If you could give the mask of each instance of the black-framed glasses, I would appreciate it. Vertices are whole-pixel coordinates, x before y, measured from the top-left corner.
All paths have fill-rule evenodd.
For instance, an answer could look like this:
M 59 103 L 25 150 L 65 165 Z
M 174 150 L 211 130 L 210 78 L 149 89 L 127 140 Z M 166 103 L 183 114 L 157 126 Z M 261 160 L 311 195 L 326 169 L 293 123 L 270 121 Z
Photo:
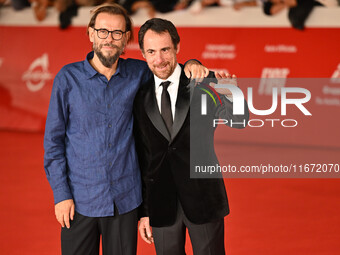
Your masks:
M 126 33 L 126 30 L 125 32 L 120 30 L 116 30 L 110 31 L 106 29 L 100 29 L 92 28 L 97 32 L 97 36 L 101 39 L 106 39 L 109 35 L 111 32 L 112 39 L 115 40 L 121 40 L 124 33 Z

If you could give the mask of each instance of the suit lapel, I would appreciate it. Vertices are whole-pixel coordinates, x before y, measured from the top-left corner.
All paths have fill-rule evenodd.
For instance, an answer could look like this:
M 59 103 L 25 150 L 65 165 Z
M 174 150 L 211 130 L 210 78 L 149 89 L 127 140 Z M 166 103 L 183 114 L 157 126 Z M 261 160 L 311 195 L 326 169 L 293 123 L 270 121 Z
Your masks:
M 147 86 L 147 90 L 145 96 L 144 104 L 146 113 L 154 126 L 168 141 L 172 141 L 170 135 L 162 118 L 158 107 L 155 94 L 155 89 L 154 80 L 153 78 L 151 83 Z
M 182 71 L 179 83 L 179 88 L 177 96 L 176 106 L 175 113 L 175 117 L 173 125 L 171 137 L 173 141 L 174 139 L 180 130 L 187 116 L 190 105 L 191 98 L 192 94 L 191 92 L 192 92 L 189 85 L 190 80 L 186 77 L 184 72 Z

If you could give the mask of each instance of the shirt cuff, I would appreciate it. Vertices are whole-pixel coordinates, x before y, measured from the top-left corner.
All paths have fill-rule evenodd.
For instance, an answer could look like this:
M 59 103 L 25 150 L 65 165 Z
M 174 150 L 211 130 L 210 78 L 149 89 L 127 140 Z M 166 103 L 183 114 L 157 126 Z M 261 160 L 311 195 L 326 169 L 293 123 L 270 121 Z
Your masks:
M 53 190 L 54 199 L 54 203 L 56 204 L 62 201 L 70 199 L 73 199 L 73 197 L 70 191 L 68 186 L 59 189 Z

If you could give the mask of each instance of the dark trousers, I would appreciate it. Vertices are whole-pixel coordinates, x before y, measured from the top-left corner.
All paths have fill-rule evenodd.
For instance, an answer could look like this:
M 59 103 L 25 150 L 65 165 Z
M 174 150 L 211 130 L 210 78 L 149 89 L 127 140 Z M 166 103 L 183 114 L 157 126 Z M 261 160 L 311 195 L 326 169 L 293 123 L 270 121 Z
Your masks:
M 117 210 L 115 208 L 115 216 L 103 217 L 87 217 L 75 212 L 74 220 L 71 223 L 70 229 L 62 228 L 61 233 L 61 239 L 62 255 L 98 255 L 99 253 L 100 236 L 102 236 L 102 247 L 103 255 L 136 255 L 137 243 L 137 209 L 134 210 L 125 214 L 119 215 Z
M 194 255 L 225 255 L 224 238 L 224 220 L 223 218 L 217 221 L 211 222 L 204 224 L 193 224 L 187 219 L 179 203 L 178 204 L 178 209 L 176 221 L 174 225 L 160 228 L 153 227 L 152 229 L 156 251 L 157 255 L 185 255 L 185 249 L 186 227 L 188 230 L 191 241 Z

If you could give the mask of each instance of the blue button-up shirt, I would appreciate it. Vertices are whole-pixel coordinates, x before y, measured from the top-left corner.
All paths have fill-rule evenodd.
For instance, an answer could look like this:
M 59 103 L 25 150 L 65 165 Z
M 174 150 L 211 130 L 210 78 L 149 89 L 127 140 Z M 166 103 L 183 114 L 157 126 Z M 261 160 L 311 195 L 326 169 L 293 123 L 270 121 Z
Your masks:
M 74 63 L 64 66 L 55 78 L 52 91 L 46 124 L 44 143 L 45 152 L 44 161 L 45 171 L 53 192 L 55 203 L 68 199 L 74 199 L 76 211 L 81 214 L 92 217 L 114 216 L 114 203 L 117 206 L 119 213 L 129 212 L 139 206 L 142 200 L 140 173 L 134 144 L 132 111 L 134 98 L 139 86 L 150 78 L 152 74 L 144 61 L 132 59 L 119 59 L 116 72 L 109 81 L 105 76 L 97 72 L 89 63 L 89 59 L 93 58 L 93 51 L 87 55 L 86 61 Z

